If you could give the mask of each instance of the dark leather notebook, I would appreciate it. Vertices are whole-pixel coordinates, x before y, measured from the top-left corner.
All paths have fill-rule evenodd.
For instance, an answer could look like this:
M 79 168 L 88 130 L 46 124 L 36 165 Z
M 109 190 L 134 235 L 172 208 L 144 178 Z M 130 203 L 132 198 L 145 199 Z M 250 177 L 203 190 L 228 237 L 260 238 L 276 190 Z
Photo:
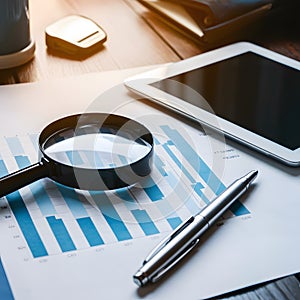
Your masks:
M 261 24 L 267 18 L 278 11 L 286 11 L 298 1 L 296 0 L 208 0 L 137 0 L 148 8 L 156 12 L 164 21 L 200 43 L 220 43 L 226 41 L 230 42 L 240 39 L 247 39 Z

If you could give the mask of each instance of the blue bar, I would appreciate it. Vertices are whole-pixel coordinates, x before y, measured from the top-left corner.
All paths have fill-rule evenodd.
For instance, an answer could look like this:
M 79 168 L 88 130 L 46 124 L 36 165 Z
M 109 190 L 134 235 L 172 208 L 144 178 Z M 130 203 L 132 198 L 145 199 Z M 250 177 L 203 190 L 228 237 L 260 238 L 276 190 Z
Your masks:
M 96 151 L 85 150 L 84 153 L 88 161 L 90 166 L 93 168 L 99 168 L 104 167 L 103 162 L 98 152 Z
M 116 192 L 116 193 L 121 199 L 127 201 L 125 202 L 136 203 L 133 197 L 130 193 L 127 187 L 126 188 L 118 189 Z
M 16 191 L 6 196 L 8 202 L 17 221 L 27 243 L 32 253 L 33 257 L 47 256 L 48 254 L 44 245 L 37 231 L 29 213 L 25 205 L 21 196 L 18 191 Z M 1 177 L 8 174 L 8 171 L 3 161 L 0 159 L 0 172 Z
M 187 196 L 185 191 L 183 187 L 182 188 L 182 183 L 175 177 L 172 171 L 170 171 L 168 175 L 168 176 L 165 177 L 170 187 L 174 190 L 174 187 L 176 187 L 176 191 L 177 197 L 178 197 L 183 200 L 184 204 L 186 202 L 185 199 Z M 174 211 L 174 209 L 170 204 L 168 198 L 167 198 L 163 200 L 165 201 L 160 201 L 156 202 L 156 207 L 159 209 L 163 216 L 164 216 L 168 215 Z M 170 199 L 171 201 L 173 200 L 171 199 Z
M 31 165 L 31 164 L 27 156 L 21 155 L 16 155 L 15 158 L 16 161 L 18 166 L 20 169 L 25 168 Z
M 95 157 L 94 153 L 96 152 L 90 151 L 84 151 L 84 153 L 88 161 L 90 166 L 95 166 Z
M 78 166 L 83 165 L 83 161 L 78 151 L 67 151 L 65 152 L 68 157 L 68 158 L 70 162 L 73 166 Z
M 183 173 L 189 180 L 191 183 L 195 183 L 195 179 L 194 179 L 176 156 L 171 150 L 169 147 L 169 142 L 168 144 L 164 144 L 163 147 L 168 155 L 169 155 L 179 168 Z
M 194 169 L 201 177 L 204 181 L 212 190 L 217 195 L 221 194 L 226 188 L 225 186 L 217 177 L 211 170 L 208 166 L 189 144 L 177 131 L 172 129 L 167 125 L 160 126 L 163 131 L 167 134 L 176 145 L 178 149 Z
M 160 127 L 176 145 L 178 149 L 187 160 L 194 169 L 211 189 L 216 195 L 219 195 L 227 188 L 212 171 L 208 166 L 194 150 L 189 144 L 176 130 L 172 129 L 167 125 L 164 125 Z M 242 211 L 247 214 L 251 213 L 246 209 L 240 201 L 236 201 L 235 206 L 230 209 L 236 215 L 237 209 L 240 216 Z
M 20 142 L 20 141 L 17 136 L 13 137 L 7 137 L 6 140 L 8 145 L 10 149 L 12 154 L 15 156 L 17 155 L 21 155 L 25 153 L 23 148 Z
M 168 223 L 169 223 L 172 228 L 173 229 L 177 228 L 182 222 L 182 220 L 178 217 L 174 217 L 170 218 L 167 218 Z
M 133 215 L 139 224 L 139 225 L 147 236 L 159 233 L 158 229 L 157 228 L 150 218 L 146 211 L 145 210 L 141 210 L 137 209 L 131 211 Z
M 35 200 L 43 216 L 46 216 L 56 214 L 56 210 L 51 200 L 46 191 L 43 187 L 43 185 L 37 182 L 30 184 L 30 188 L 34 197 Z
M 119 158 L 122 164 L 123 165 L 127 165 L 128 163 L 128 158 L 127 160 L 126 156 L 122 155 L 118 155 Z
M 192 215 L 199 211 L 199 207 L 195 202 L 195 197 L 193 196 L 189 193 L 187 194 L 185 187 L 181 181 L 172 173 L 174 172 L 169 172 L 168 177 L 167 175 L 166 179 L 169 185 L 176 193 L 177 197 L 182 200 L 182 203 L 188 208 Z M 167 201 L 163 201 L 159 203 L 164 203 L 164 206 L 160 207 L 159 207 L 163 213 L 164 215 L 168 215 L 170 211 L 171 207 L 170 208 L 169 202 L 167 207 L 166 202 Z M 177 188 L 175 190 L 174 187 L 175 187 Z
M 122 199 L 124 203 L 128 210 L 136 209 L 140 207 L 139 206 L 136 201 L 132 194 L 130 192 L 128 188 L 121 188 L 123 189 L 119 189 L 115 192 L 118 197 Z
M 112 216 L 106 215 L 104 215 L 105 218 L 108 224 L 111 228 L 118 241 L 122 241 L 132 239 L 132 237 L 125 225 L 119 218 L 119 220 L 111 217 Z
M 16 191 L 6 196 L 7 199 L 17 221 L 23 234 L 26 241 L 34 257 L 39 257 L 48 255 L 44 245 L 38 233 L 30 215 L 18 191 Z
M 139 206 L 135 200 L 131 193 L 130 193 L 128 188 L 123 188 L 115 191 L 116 195 L 123 200 L 123 202 L 128 210 L 130 211 L 135 209 L 139 209 Z
M 199 182 L 197 182 L 194 186 L 194 190 L 199 196 L 207 205 L 211 203 L 210 202 L 207 197 L 206 197 L 202 191 L 203 187 L 204 188 L 202 184 Z
M 97 168 L 105 167 L 101 158 L 98 152 L 96 150 L 94 153 L 94 165 L 98 167 Z
M 90 246 L 92 247 L 95 246 L 102 245 L 105 243 L 104 242 L 100 235 L 91 219 L 88 217 L 83 218 L 77 219 L 77 221 Z
M 240 201 L 236 201 L 231 205 L 230 209 L 234 215 L 238 216 L 247 215 L 245 214 L 250 214 L 250 212 Z
M 154 158 L 154 163 L 156 167 L 162 176 L 167 177 L 165 176 L 169 176 L 168 175 L 164 168 L 165 165 L 164 164 L 158 155 L 155 155 Z
M 52 215 L 56 213 L 56 211 L 49 197 L 42 184 L 37 182 L 35 182 L 29 185 L 29 186 L 34 196 L 35 200 L 44 216 L 48 215 Z M 24 168 L 30 165 L 30 162 L 27 156 L 15 156 L 15 159 L 17 163 L 19 168 Z
M 30 134 L 29 137 L 30 135 L 30 139 L 36 151 L 38 151 L 38 143 L 39 135 L 37 134 Z
M 153 202 L 160 200 L 162 200 L 164 197 L 163 193 L 161 191 L 157 185 L 155 183 L 152 178 L 148 177 L 145 185 L 148 186 L 144 188 L 144 190 L 149 197 Z
M 189 210 L 193 216 L 194 215 L 197 214 L 201 210 L 200 206 L 197 202 L 197 201 L 196 197 L 192 194 L 190 196 L 189 194 L 187 201 L 186 199 L 185 205 Z
M 46 218 L 51 229 L 62 251 L 62 252 L 66 252 L 76 250 L 76 248 L 62 220 L 60 219 L 56 219 L 56 217 L 54 216 L 48 216 L 50 217 L 46 217 Z
M 74 189 L 66 187 L 60 184 L 56 183 L 56 185 L 59 191 L 63 197 L 68 206 L 71 211 L 73 215 L 76 219 L 79 218 L 88 216 L 88 214 L 81 201 L 78 195 Z
M 3 160 L 0 160 L 0 176 L 2 177 L 8 174 L 8 171 L 5 164 Z
M 189 210 L 193 215 L 194 213 L 199 211 L 199 207 L 195 202 L 195 198 L 187 189 L 181 180 L 180 180 L 171 170 L 166 178 L 168 185 L 172 188 L 174 193 L 176 193 L 176 195 Z M 171 208 L 169 204 L 167 206 L 161 207 L 160 208 L 164 215 L 168 215 L 170 213 L 170 209 L 174 210 L 175 209 Z M 196 182 L 195 181 L 194 178 L 192 181 Z M 166 201 L 163 202 L 166 203 Z
M 13 294 L 8 280 L 3 266 L 1 258 L 0 259 L 0 299 L 5 300 L 14 300 Z
M 90 192 L 90 193 L 98 207 L 102 213 L 108 224 L 112 230 L 118 241 L 122 241 L 132 239 L 132 237 L 127 228 L 123 222 L 107 196 L 104 192 L 100 192 L 98 193 L 94 192 Z
M 160 145 L 160 141 L 155 137 L 154 138 L 154 144 L 156 145 Z

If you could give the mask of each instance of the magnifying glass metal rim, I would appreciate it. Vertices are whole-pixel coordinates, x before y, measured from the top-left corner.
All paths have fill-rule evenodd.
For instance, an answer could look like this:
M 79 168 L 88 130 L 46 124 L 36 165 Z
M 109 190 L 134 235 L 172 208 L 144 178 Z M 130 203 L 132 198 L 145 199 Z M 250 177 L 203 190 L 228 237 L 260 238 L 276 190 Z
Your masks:
M 43 129 L 39 137 L 39 153 L 40 161 L 37 163 L 8 175 L 0 179 L 0 197 L 4 196 L 41 178 L 47 177 L 59 183 L 69 187 L 85 190 L 111 190 L 126 187 L 136 183 L 146 176 L 150 174 L 152 164 L 154 139 L 151 133 L 145 126 L 138 122 L 123 116 L 112 114 L 95 112 L 97 113 L 85 113 L 67 116 L 52 122 Z M 125 126 L 130 133 L 147 142 L 151 149 L 143 157 L 126 165 L 102 169 L 92 169 L 69 165 L 55 160 L 45 153 L 45 143 L 56 134 L 69 130 L 79 129 L 85 125 L 91 125 L 93 124 L 99 126 L 99 128 L 105 127 L 115 129 L 116 131 L 121 130 Z

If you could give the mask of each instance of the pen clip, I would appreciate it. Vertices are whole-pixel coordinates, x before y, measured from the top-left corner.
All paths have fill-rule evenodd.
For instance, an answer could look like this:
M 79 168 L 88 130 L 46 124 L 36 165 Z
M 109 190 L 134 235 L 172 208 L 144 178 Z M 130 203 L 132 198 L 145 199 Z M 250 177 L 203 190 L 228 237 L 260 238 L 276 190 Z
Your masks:
M 188 219 L 182 224 L 175 229 L 175 231 L 174 231 L 162 240 L 148 255 L 145 259 L 143 263 L 144 264 L 151 260 L 158 252 L 176 236 L 185 228 L 189 225 L 194 221 L 194 216 L 193 216 Z
M 188 248 L 179 254 L 174 260 L 170 262 L 170 264 L 155 275 L 155 276 L 151 278 L 151 280 L 154 284 L 156 282 L 166 273 L 182 259 L 197 245 L 200 240 L 201 239 L 197 239 L 193 241 Z

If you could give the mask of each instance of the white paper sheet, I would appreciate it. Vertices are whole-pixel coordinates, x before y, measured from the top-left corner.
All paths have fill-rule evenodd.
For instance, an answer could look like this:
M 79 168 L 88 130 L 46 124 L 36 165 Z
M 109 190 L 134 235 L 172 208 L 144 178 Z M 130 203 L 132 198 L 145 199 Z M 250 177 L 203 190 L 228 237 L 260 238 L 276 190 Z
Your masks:
M 76 193 L 67 196 L 48 179 L 40 181 L 34 187 L 30 186 L 20 190 L 21 199 L 47 253 L 41 253 L 41 247 L 29 242 L 33 237 L 27 231 L 18 208 L 9 209 L 5 198 L 1 198 L 0 224 L 2 261 L 14 295 L 16 299 L 138 299 L 202 299 L 300 271 L 299 255 L 300 251 L 300 200 L 299 170 L 287 168 L 247 149 L 229 143 L 225 144 L 172 116 L 166 114 L 129 93 L 120 83 L 125 78 L 143 70 L 131 70 L 93 74 L 56 81 L 0 87 L 1 117 L 0 160 L 4 161 L 9 172 L 17 169 L 18 158 L 36 161 L 35 136 L 46 124 L 62 116 L 80 112 L 93 111 L 110 112 L 125 115 L 141 122 L 152 131 L 156 139 L 155 151 L 156 159 L 148 188 L 131 188 L 129 194 L 110 194 L 106 197 L 94 198 L 87 193 L 74 200 Z M 198 248 L 159 283 L 139 290 L 133 282 L 132 276 L 150 250 L 171 230 L 175 223 L 186 218 L 206 204 L 216 193 L 220 183 L 226 186 L 252 169 L 259 169 L 259 176 L 249 193 L 241 199 L 241 210 L 228 212 L 203 240 Z M 62 224 L 67 230 L 76 250 L 70 251 L 61 249 L 63 242 L 59 243 L 53 230 Z M 100 245 L 91 246 L 83 221 L 92 222 L 103 241 L 102 246 L 94 235 L 90 240 Z M 126 230 L 115 227 L 116 211 Z M 196 172 L 198 162 L 203 166 Z M 40 195 L 49 197 L 43 202 Z M 39 195 L 39 187 L 44 190 Z

